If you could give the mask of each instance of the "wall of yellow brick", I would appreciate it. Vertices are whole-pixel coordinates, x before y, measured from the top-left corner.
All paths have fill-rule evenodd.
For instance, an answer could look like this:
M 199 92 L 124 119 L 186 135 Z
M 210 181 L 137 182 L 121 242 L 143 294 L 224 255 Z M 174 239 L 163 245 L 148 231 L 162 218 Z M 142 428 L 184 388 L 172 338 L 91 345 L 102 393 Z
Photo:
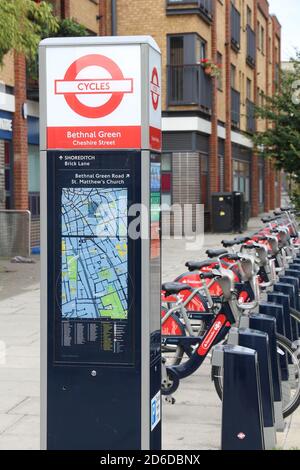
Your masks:
M 71 0 L 70 5 L 70 13 L 71 17 L 79 23 L 83 25 L 90 30 L 98 34 L 99 30 L 99 22 L 96 17 L 99 13 L 99 9 L 98 0 L 96 4 L 90 0 Z
M 218 1 L 217 4 L 217 46 L 218 52 L 222 54 L 222 77 L 223 87 L 222 91 L 218 91 L 217 107 L 218 119 L 224 123 L 226 119 L 225 94 L 225 85 L 226 87 L 225 78 L 225 41 L 226 43 L 225 36 L 225 6 L 224 2 Z
M 251 99 L 254 100 L 254 70 L 246 64 L 247 48 L 247 33 L 246 29 L 247 23 L 247 5 L 252 11 L 252 23 L 253 23 L 254 5 L 254 0 L 238 0 L 236 3 L 236 7 L 239 11 L 241 15 L 241 38 L 240 49 L 238 53 L 232 50 L 231 57 L 231 63 L 236 66 L 236 81 L 235 86 L 236 90 L 240 92 L 241 107 L 240 112 L 240 128 L 242 131 L 246 131 L 246 125 L 247 121 L 246 112 L 246 99 L 247 90 L 246 86 L 247 78 L 251 80 L 252 84 L 252 94 Z M 254 24 L 250 25 L 254 29 Z
M 189 32 L 196 32 L 207 41 L 207 56 L 211 57 L 211 28 L 204 21 L 195 14 L 166 16 L 166 1 L 149 0 L 143 4 L 143 9 L 139 0 L 119 0 L 117 14 L 119 35 L 144 34 L 149 34 L 154 37 L 162 51 L 163 74 L 162 78 L 163 98 L 163 111 L 167 108 L 166 96 L 167 74 L 167 34 L 177 34 Z M 241 130 L 246 132 L 246 109 L 247 77 L 252 83 L 251 99 L 254 101 L 255 92 L 254 87 L 254 70 L 246 64 L 247 44 L 247 5 L 252 11 L 252 28 L 255 29 L 254 20 L 255 0 L 236 0 L 235 4 L 241 15 L 241 40 L 240 51 L 236 54 L 232 49 L 230 62 L 236 66 L 236 89 L 241 93 Z M 223 58 L 223 91 L 218 91 L 218 120 L 225 122 L 225 4 L 225 0 L 217 0 L 217 47 Z M 266 73 L 267 67 L 266 60 L 267 38 L 267 21 L 258 9 L 258 20 L 265 30 L 265 53 L 257 52 L 257 86 L 266 93 Z M 272 93 L 272 64 L 269 64 L 269 93 Z M 259 130 L 263 130 L 266 123 L 259 122 Z M 181 107 L 180 109 L 191 109 L 191 107 Z
M 268 21 L 264 16 L 258 8 L 257 19 L 261 27 L 263 27 L 265 32 L 264 41 L 264 51 L 261 50 L 261 45 L 257 50 L 257 86 L 262 93 L 267 94 L 266 80 L 266 76 L 267 66 L 266 62 L 267 44 L 267 34 L 266 36 Z M 266 130 L 266 121 L 258 118 L 257 125 L 257 130 L 260 132 Z
M 210 26 L 208 25 L 196 15 L 178 15 L 166 16 L 166 1 L 148 0 L 141 6 L 141 1 L 133 1 L 119 0 L 117 12 L 118 20 L 118 35 L 140 35 L 149 34 L 157 41 L 162 53 L 162 83 L 163 111 L 167 108 L 166 92 L 167 78 L 167 34 L 177 34 L 191 32 L 198 33 L 203 39 L 207 41 L 207 50 L 209 55 L 211 50 L 211 33 Z
M 0 81 L 3 81 L 6 85 L 13 86 L 14 86 L 14 64 L 13 53 L 8 53 L 4 58 L 3 64 L 4 65 L 0 67 Z
M 272 22 L 269 18 L 269 34 L 270 54 L 268 66 L 268 94 L 269 96 L 272 95 L 273 81 L 273 75 L 272 77 L 273 71 L 273 57 L 272 59 L 273 43 L 272 24 Z

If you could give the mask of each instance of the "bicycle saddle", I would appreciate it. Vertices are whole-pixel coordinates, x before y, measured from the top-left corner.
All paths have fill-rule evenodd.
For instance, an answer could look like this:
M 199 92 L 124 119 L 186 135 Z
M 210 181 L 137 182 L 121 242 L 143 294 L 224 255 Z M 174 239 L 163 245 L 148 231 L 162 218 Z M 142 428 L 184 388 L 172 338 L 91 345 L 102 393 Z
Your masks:
M 173 294 L 177 294 L 184 290 L 192 290 L 192 287 L 186 284 L 184 284 L 176 282 L 167 282 L 162 284 L 162 290 L 165 291 L 167 296 Z
M 220 262 L 216 259 L 210 259 L 208 260 L 202 261 L 196 262 L 198 261 L 189 261 L 185 263 L 185 266 L 188 267 L 189 271 L 193 271 L 202 269 L 202 268 L 211 266 L 213 264 L 217 264 Z
M 206 252 L 209 258 L 213 258 L 218 257 L 222 255 L 224 255 L 228 253 L 228 251 L 224 249 L 218 249 L 212 250 L 214 249 L 208 249 Z
M 232 240 L 222 240 L 222 242 L 221 242 L 225 249 L 226 248 L 233 247 L 236 245 L 240 245 L 245 242 L 251 239 L 248 237 L 240 237 Z

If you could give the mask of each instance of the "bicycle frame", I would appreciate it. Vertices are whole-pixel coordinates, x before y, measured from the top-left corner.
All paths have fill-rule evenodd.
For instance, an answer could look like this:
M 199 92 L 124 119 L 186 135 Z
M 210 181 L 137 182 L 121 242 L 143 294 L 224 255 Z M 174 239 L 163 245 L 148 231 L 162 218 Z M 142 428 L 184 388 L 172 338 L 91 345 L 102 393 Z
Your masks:
M 231 302 L 230 301 L 224 303 L 221 308 L 220 312 L 216 315 L 207 331 L 206 332 L 203 337 L 176 338 L 186 351 L 186 345 L 192 346 L 197 344 L 197 348 L 190 357 L 188 361 L 176 366 L 166 366 L 167 373 L 171 369 L 173 373 L 177 376 L 179 380 L 183 379 L 191 375 L 199 368 L 206 358 L 214 345 L 225 339 L 232 325 L 236 323 L 235 315 L 233 314 Z

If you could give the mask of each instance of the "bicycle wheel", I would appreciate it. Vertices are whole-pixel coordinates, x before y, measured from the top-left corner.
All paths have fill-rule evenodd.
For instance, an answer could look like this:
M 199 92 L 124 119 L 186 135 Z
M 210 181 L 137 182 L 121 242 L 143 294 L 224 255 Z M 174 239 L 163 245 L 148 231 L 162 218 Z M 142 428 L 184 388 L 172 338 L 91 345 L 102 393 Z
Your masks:
M 296 351 L 291 341 L 277 333 L 277 346 L 278 354 L 282 356 L 285 354 L 288 366 L 288 379 L 282 382 L 283 415 L 285 418 L 292 414 L 300 405 L 300 366 Z M 215 388 L 220 400 L 222 400 L 223 394 L 223 371 L 221 367 L 216 366 L 212 366 L 212 370 L 211 373 Z

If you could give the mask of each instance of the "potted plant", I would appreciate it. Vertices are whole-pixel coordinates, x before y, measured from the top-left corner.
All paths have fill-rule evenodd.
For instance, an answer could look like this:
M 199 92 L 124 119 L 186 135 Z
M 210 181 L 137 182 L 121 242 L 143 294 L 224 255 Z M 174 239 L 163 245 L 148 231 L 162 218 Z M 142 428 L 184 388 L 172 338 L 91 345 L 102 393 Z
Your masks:
M 221 63 L 220 65 L 216 64 L 212 61 L 208 59 L 202 59 L 201 58 L 200 63 L 204 70 L 206 74 L 212 77 L 214 77 L 219 78 L 221 74 Z

